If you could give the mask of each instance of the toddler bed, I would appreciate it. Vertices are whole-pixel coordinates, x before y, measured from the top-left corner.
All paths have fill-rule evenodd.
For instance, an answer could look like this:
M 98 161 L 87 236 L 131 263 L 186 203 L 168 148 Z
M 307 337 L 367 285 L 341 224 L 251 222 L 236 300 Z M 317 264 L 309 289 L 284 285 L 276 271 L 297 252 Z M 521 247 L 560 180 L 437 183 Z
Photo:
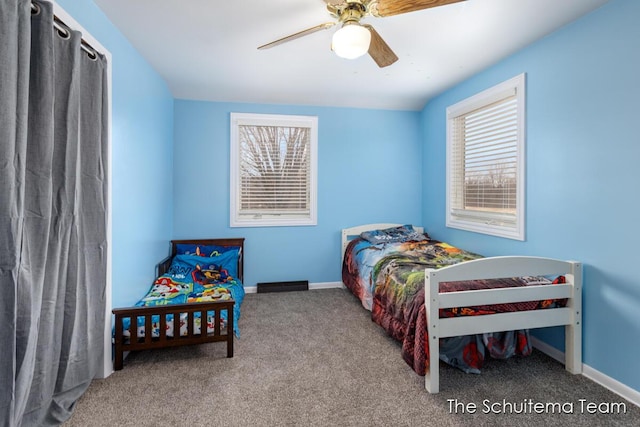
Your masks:
M 239 335 L 237 324 L 240 313 L 240 307 L 245 294 L 243 286 L 243 254 L 244 238 L 226 238 L 222 239 L 171 240 L 171 255 L 158 264 L 156 274 L 157 278 L 145 296 L 136 303 L 135 307 L 117 308 L 113 310 L 115 316 L 114 337 L 114 370 L 122 370 L 124 352 L 167 347 L 198 344 L 210 342 L 227 342 L 227 357 L 233 357 L 233 334 Z
M 401 342 L 403 359 L 419 374 L 425 376 L 425 386 L 430 393 L 439 392 L 439 359 L 470 373 L 479 373 L 486 353 L 498 359 L 532 352 L 527 329 L 561 325 L 565 325 L 565 367 L 572 373 L 581 373 L 581 265 L 576 262 L 536 257 L 483 257 L 430 238 L 421 227 L 393 224 L 371 224 L 342 230 L 342 276 L 344 285 L 372 312 L 372 320 L 384 328 L 390 336 Z

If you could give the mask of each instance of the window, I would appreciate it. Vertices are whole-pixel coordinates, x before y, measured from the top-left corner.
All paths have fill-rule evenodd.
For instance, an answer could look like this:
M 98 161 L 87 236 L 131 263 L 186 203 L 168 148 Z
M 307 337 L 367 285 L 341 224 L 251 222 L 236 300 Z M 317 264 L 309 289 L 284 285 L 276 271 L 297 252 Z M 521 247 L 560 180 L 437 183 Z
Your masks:
M 317 167 L 317 117 L 231 113 L 231 152 L 230 223 L 231 227 L 249 226 L 288 226 L 315 225 L 317 221 L 317 193 L 316 189 Z
M 522 74 L 447 108 L 447 226 L 451 227 L 520 240 L 524 240 L 524 215 L 525 95 L 525 75 Z

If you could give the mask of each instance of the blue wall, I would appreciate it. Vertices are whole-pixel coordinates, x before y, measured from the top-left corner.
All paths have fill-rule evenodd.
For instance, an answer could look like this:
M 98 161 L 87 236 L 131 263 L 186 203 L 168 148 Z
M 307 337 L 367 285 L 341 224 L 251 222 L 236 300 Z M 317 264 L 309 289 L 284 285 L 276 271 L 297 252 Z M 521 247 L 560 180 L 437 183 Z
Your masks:
M 174 238 L 220 237 L 246 237 L 245 286 L 253 287 L 260 282 L 306 280 L 315 283 L 340 281 L 340 229 L 365 223 L 382 222 L 414 223 L 420 221 L 421 212 L 422 170 L 421 166 L 422 148 L 418 112 L 290 106 L 236 104 L 175 100 L 174 173 Z M 318 116 L 318 226 L 309 227 L 229 228 L 229 214 L 230 112 L 307 115 Z
M 430 101 L 422 113 L 314 107 L 214 103 L 173 100 L 164 82 L 90 0 L 57 0 L 61 5 L 113 54 L 113 306 L 131 305 L 149 287 L 155 263 L 166 255 L 170 238 L 246 236 L 246 286 L 265 281 L 309 279 L 313 283 L 339 281 L 339 229 L 368 222 L 422 222 L 433 236 L 486 255 L 528 254 L 581 260 L 585 264 L 584 353 L 586 364 L 640 391 L 640 373 L 635 367 L 640 349 L 640 285 L 633 268 L 633 244 L 640 236 L 634 213 L 640 210 L 640 199 L 634 185 L 640 181 L 640 168 L 635 167 L 640 151 L 634 127 L 640 90 L 636 80 L 640 70 L 637 42 L 640 38 L 640 1 L 614 0 L 595 12 L 536 43 Z M 527 72 L 527 241 L 520 242 L 445 228 L 445 108 L 450 105 L 522 72 Z M 229 228 L 229 112 L 318 115 L 319 119 L 319 210 L 317 227 Z M 562 349 L 562 332 L 555 329 L 538 335 Z M 308 250 L 299 250 L 301 241 Z
M 112 54 L 112 200 L 113 306 L 125 306 L 134 304 L 149 287 L 154 277 L 156 263 L 168 255 L 168 242 L 172 235 L 172 200 L 173 99 L 166 84 L 114 26 L 91 0 L 58 0 L 57 3 Z
M 584 262 L 584 363 L 640 391 L 640 371 L 637 366 L 640 349 L 640 283 L 638 279 L 636 245 L 640 238 L 640 229 L 637 222 L 640 200 L 637 187 L 640 182 L 640 143 L 637 131 L 640 65 L 639 36 L 640 3 L 636 0 L 613 0 L 593 13 L 556 32 L 428 102 L 422 114 L 424 153 L 423 223 L 434 237 L 486 255 L 524 254 L 574 259 Z M 526 241 L 522 242 L 445 228 L 445 189 L 446 107 L 522 72 L 527 73 Z M 562 330 L 538 331 L 539 336 L 562 350 Z

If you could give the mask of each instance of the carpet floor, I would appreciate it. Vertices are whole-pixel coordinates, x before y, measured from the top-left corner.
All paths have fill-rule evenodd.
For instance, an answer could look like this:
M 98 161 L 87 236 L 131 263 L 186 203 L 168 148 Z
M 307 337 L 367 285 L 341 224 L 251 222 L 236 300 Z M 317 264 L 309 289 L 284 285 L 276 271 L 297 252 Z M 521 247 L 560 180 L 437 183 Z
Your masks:
M 348 291 L 340 288 L 300 292 L 247 294 L 239 323 L 241 337 L 235 341 L 234 358 L 226 358 L 226 345 L 222 343 L 132 353 L 125 361 L 123 369 L 102 380 L 94 380 L 86 393 L 77 403 L 72 417 L 64 426 L 431 426 L 640 426 L 640 408 L 584 377 L 567 373 L 562 364 L 536 351 L 530 356 L 488 361 L 481 375 L 466 374 L 441 363 L 440 394 L 432 395 L 424 390 L 424 378 L 416 375 L 401 358 L 399 345 L 370 319 L 370 315 Z

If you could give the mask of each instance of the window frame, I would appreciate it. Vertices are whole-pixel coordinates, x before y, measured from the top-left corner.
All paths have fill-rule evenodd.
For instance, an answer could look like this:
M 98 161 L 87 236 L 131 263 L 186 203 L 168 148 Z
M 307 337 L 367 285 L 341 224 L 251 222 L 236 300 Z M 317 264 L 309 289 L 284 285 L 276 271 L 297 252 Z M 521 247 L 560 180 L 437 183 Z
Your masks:
M 232 113 L 230 117 L 230 227 L 266 227 L 289 226 L 310 226 L 317 225 L 317 172 L 318 118 L 314 116 L 266 114 L 248 113 Z M 241 148 L 240 143 L 240 126 L 248 126 L 302 127 L 309 128 L 309 183 L 308 187 L 309 195 L 309 213 L 305 215 L 264 213 L 258 217 L 249 217 L 240 213 L 240 199 L 241 195 L 240 186 L 241 182 L 240 175 Z
M 447 122 L 446 137 L 447 150 L 446 155 L 446 227 L 453 228 L 517 240 L 525 241 L 525 189 L 526 105 L 526 77 L 523 73 L 461 101 L 447 108 L 446 113 Z M 505 225 L 505 214 L 497 212 L 487 212 L 480 215 L 476 211 L 472 214 L 465 215 L 465 209 L 456 209 L 453 205 L 455 186 L 453 182 L 456 170 L 463 175 L 457 177 L 464 182 L 464 168 L 454 166 L 455 157 L 454 152 L 454 133 L 455 119 L 510 97 L 515 94 L 517 118 L 516 143 L 516 185 L 515 220 L 513 225 Z

